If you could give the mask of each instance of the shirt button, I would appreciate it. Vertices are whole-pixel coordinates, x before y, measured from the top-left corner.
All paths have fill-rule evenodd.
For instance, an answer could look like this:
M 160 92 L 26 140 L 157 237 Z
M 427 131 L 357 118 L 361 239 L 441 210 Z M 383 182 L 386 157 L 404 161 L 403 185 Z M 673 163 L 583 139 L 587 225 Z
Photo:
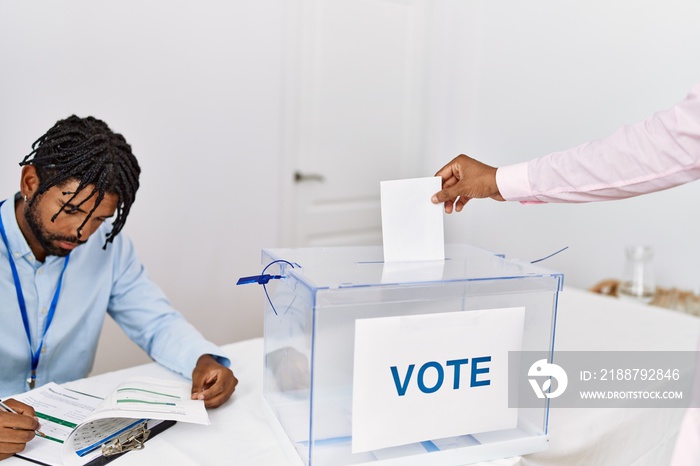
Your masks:
M 41 312 L 42 314 L 46 314 L 47 313 L 47 309 L 45 306 L 41 308 Z
M 39 269 L 38 272 L 39 275 L 43 275 L 43 268 L 41 269 Z
M 18 252 L 14 252 L 14 256 L 15 258 L 19 258 L 20 257 L 20 253 Z
M 42 354 L 46 353 L 47 350 L 46 346 L 42 346 L 41 354 L 42 352 Z

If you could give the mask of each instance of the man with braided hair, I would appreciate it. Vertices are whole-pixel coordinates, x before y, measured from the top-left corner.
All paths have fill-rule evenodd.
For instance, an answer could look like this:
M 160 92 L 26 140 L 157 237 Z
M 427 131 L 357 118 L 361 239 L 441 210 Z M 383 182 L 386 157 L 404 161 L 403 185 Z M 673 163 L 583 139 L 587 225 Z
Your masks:
M 238 381 L 228 367 L 230 362 L 171 306 L 162 292 L 147 276 L 143 265 L 137 260 L 131 240 L 120 234 L 139 188 L 139 165 L 124 137 L 111 131 L 104 122 L 92 117 L 82 118 L 72 116 L 58 122 L 32 145 L 32 152 L 21 161 L 20 192 L 0 203 L 0 329 L 0 398 L 53 381 L 59 383 L 85 377 L 93 366 L 95 353 L 105 314 L 115 319 L 129 337 L 159 363 L 192 379 L 192 398 L 204 400 L 206 407 L 218 407 L 230 397 Z M 0 412 L 0 460 L 21 451 L 39 425 L 32 408 L 10 399 L 7 404 L 19 414 Z

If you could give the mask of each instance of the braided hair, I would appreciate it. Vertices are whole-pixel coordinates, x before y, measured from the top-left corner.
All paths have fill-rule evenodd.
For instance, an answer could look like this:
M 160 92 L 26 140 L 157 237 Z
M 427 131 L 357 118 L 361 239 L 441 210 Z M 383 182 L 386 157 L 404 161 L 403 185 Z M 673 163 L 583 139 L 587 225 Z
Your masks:
M 90 116 L 82 118 L 73 115 L 63 120 L 59 121 L 32 145 L 32 151 L 20 162 L 20 166 L 31 165 L 35 167 L 39 181 L 37 192 L 32 199 L 32 203 L 51 188 L 55 186 L 60 187 L 72 180 L 79 181 L 76 191 L 62 193 L 72 195 L 67 204 L 74 200 L 78 193 L 88 186 L 93 186 L 91 194 L 77 205 L 76 209 L 96 195 L 95 203 L 78 230 L 78 236 L 107 193 L 117 195 L 118 199 L 116 218 L 113 222 L 111 232 L 107 234 L 103 250 L 113 240 L 123 227 L 135 198 L 139 185 L 140 167 L 123 135 L 112 132 L 105 122 Z M 52 218 L 53 222 L 59 214 L 60 210 Z

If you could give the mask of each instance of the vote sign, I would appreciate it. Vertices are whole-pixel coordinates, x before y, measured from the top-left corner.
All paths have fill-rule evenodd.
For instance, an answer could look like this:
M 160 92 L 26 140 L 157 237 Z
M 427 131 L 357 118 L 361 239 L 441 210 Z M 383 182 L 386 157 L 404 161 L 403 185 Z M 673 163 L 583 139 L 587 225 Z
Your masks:
M 517 409 L 508 407 L 508 351 L 521 351 L 525 308 L 516 307 L 406 316 L 357 319 L 355 328 L 352 422 L 352 452 L 357 453 L 428 440 L 515 428 L 517 423 Z

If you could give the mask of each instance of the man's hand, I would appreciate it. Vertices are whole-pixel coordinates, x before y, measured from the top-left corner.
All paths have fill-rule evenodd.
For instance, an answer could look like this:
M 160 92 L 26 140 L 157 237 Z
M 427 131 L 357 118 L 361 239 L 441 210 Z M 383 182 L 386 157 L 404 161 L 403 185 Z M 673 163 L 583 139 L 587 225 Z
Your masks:
M 192 399 L 204 400 L 206 408 L 216 408 L 228 400 L 235 389 L 238 381 L 231 370 L 217 362 L 213 356 L 206 354 L 199 358 L 192 374 Z
M 435 176 L 441 176 L 443 190 L 432 196 L 432 203 L 445 203 L 445 213 L 450 213 L 454 210 L 460 212 L 466 203 L 473 198 L 490 198 L 500 201 L 506 200 L 500 194 L 496 181 L 496 172 L 497 168 L 489 166 L 463 154 L 456 157 L 437 172 Z
M 33 408 L 23 403 L 10 399 L 4 402 L 18 414 L 0 411 L 0 460 L 5 459 L 16 453 L 23 451 L 27 442 L 31 441 L 35 436 L 35 431 L 40 427 Z

